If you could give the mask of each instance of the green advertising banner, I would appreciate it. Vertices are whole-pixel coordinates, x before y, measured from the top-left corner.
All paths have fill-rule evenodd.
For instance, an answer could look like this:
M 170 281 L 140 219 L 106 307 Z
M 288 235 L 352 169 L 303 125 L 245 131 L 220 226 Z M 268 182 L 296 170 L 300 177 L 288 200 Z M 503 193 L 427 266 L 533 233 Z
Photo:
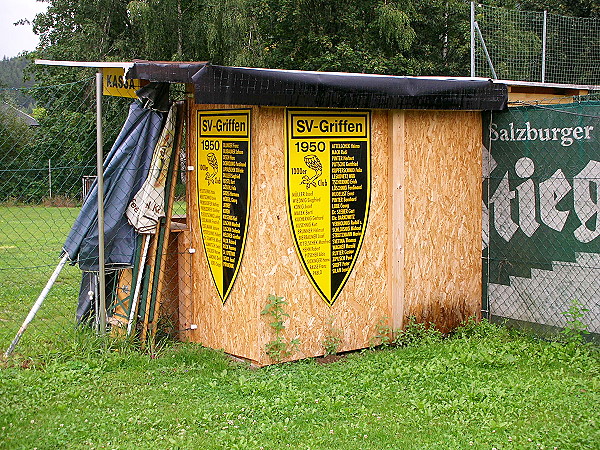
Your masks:
M 600 330 L 600 205 L 600 102 L 587 102 L 564 105 L 517 107 L 507 111 L 490 113 L 484 120 L 483 223 L 484 286 L 488 286 L 487 299 L 490 312 L 494 315 L 556 326 L 564 326 L 564 313 L 575 298 L 592 310 L 587 319 L 591 327 Z

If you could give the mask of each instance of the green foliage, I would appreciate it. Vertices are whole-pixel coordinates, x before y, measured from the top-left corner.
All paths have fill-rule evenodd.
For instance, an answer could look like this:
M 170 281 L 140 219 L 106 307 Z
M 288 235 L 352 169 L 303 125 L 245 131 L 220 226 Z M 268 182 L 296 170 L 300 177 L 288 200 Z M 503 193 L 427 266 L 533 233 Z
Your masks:
M 260 314 L 270 316 L 272 321 L 268 324 L 274 332 L 275 338 L 265 345 L 265 351 L 267 355 L 275 361 L 279 362 L 293 355 L 298 349 L 300 342 L 297 338 L 288 341 L 283 338 L 283 331 L 285 330 L 284 319 L 290 316 L 285 312 L 284 307 L 287 303 L 284 298 L 273 294 L 268 295 L 268 302 Z
M 584 343 L 585 335 L 589 334 L 586 324 L 581 320 L 585 317 L 585 313 L 591 311 L 585 307 L 579 300 L 575 299 L 571 301 L 570 308 L 562 313 L 566 319 L 566 325 L 561 331 L 561 337 L 564 341 L 570 343 L 579 344 Z
M 349 0 L 342 2 L 331 0 L 95 0 L 48 0 L 49 9 L 34 19 L 34 30 L 40 37 L 40 45 L 34 55 L 41 58 L 76 60 L 128 60 L 132 59 L 210 61 L 216 64 L 272 67 L 288 69 L 326 70 L 407 75 L 469 75 L 469 3 L 462 0 Z M 579 0 L 571 2 L 497 0 L 483 3 L 511 8 L 539 10 L 546 9 L 558 13 L 593 17 L 600 13 L 599 7 L 589 0 Z M 524 35 L 517 39 L 521 31 L 508 24 L 497 38 L 508 58 L 513 48 L 527 46 L 537 50 L 540 44 L 534 36 Z M 42 80 L 75 79 L 82 74 L 82 69 L 72 70 L 36 67 L 34 71 Z
M 490 336 L 497 336 L 506 333 L 506 329 L 496 324 L 490 322 L 484 318 L 479 321 L 472 317 L 470 317 L 452 332 L 454 338 L 465 339 L 472 338 L 481 339 Z
M 10 58 L 4 57 L 0 62 L 0 101 L 12 104 L 28 113 L 33 103 L 33 99 L 29 96 L 20 88 L 27 87 L 31 87 L 35 82 L 31 79 L 25 79 L 24 70 L 28 63 L 28 60 L 22 56 Z
M 4 202 L 18 197 L 21 195 L 24 185 L 23 181 L 29 175 L 25 169 L 33 163 L 34 159 L 30 151 L 32 142 L 36 134 L 35 130 L 29 127 L 25 121 L 17 115 L 15 110 L 10 107 L 0 107 L 0 161 L 3 173 L 0 185 L 0 201 Z
M 322 70 L 376 73 L 406 73 L 408 69 L 407 57 L 402 54 L 415 42 L 415 33 L 411 25 L 412 7 L 398 2 L 352 0 L 344 2 L 336 2 L 328 0 L 295 2 L 284 0 L 259 0 L 252 3 L 260 33 L 260 44 L 266 66 L 287 69 Z
M 339 349 L 342 344 L 343 331 L 333 325 L 333 317 L 329 318 L 327 329 L 322 345 L 325 351 L 325 355 L 334 355 L 338 353 Z
M 443 336 L 441 332 L 437 329 L 433 323 L 426 324 L 424 323 L 418 323 L 415 316 L 409 316 L 408 322 L 403 330 L 400 330 L 394 333 L 394 337 L 393 344 L 404 347 L 409 346 L 433 343 L 441 340 Z
M 0 164 L 4 171 L 2 183 L 0 183 L 0 202 L 39 203 L 50 195 L 50 184 L 52 184 L 52 196 L 64 196 L 77 202 L 81 201 L 81 181 L 83 176 L 95 174 L 96 168 L 96 121 L 93 79 L 83 81 L 60 86 L 42 87 L 24 90 L 37 102 L 31 114 L 38 121 L 39 126 L 27 127 L 25 123 L 13 115 L 8 114 L 8 109 L 0 109 Z M 105 98 L 103 115 L 105 154 L 109 151 L 126 118 L 130 99 L 112 98 Z
M 329 70 L 406 75 L 410 74 L 447 75 L 468 74 L 469 19 L 468 4 L 461 0 L 437 0 L 426 2 L 411 0 L 351 0 L 344 2 L 329 0 L 290 1 L 285 0 L 134 0 L 129 2 L 114 0 L 49 0 L 49 10 L 34 19 L 34 27 L 42 40 L 35 56 L 53 59 L 101 60 L 130 59 L 211 61 L 216 64 L 272 67 L 288 69 Z M 34 71 L 42 79 L 56 79 L 62 73 L 73 79 L 75 72 L 36 67 Z
M 391 341 L 390 337 L 392 333 L 391 327 L 388 324 L 388 318 L 386 317 L 378 320 L 375 326 L 376 330 L 374 336 L 370 338 L 370 349 L 379 346 L 386 347 L 390 345 Z
M 551 13 L 577 17 L 600 17 L 600 4 L 595 0 L 571 0 L 567 1 L 561 0 L 488 0 L 480 2 L 492 6 L 498 6 L 511 9 L 519 9 L 525 11 L 542 11 L 546 10 Z

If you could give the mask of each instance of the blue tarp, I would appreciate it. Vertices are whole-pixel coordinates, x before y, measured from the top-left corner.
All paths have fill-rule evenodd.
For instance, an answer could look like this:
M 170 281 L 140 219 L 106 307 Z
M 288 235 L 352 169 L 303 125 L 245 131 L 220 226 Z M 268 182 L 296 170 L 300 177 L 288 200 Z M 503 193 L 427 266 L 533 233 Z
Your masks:
M 160 135 L 165 114 L 143 108 L 138 100 L 131 104 L 128 117 L 119 135 L 104 162 L 105 259 L 106 269 L 113 269 L 133 266 L 137 232 L 128 222 L 125 213 L 128 205 L 147 177 L 154 149 Z M 78 264 L 82 271 L 98 271 L 98 232 L 97 209 L 98 188 L 95 182 L 71 230 L 63 247 L 63 253 L 67 253 L 70 261 Z

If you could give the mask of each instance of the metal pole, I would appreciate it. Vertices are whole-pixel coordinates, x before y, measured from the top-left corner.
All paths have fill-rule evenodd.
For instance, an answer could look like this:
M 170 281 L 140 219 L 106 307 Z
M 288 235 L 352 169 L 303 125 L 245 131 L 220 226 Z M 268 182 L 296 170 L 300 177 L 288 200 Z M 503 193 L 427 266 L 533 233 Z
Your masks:
M 51 159 L 48 159 L 48 168 L 49 186 L 49 194 L 50 200 L 52 197 L 52 187 L 51 168 Z
M 104 191 L 103 168 L 103 145 L 102 122 L 102 84 L 103 79 L 101 70 L 96 75 L 96 109 L 97 115 L 96 119 L 97 135 L 97 145 L 96 145 L 98 201 L 98 234 L 99 238 L 98 242 L 99 270 L 98 278 L 99 292 L 99 311 L 97 311 L 99 322 L 99 334 L 103 336 L 106 332 L 106 303 L 105 280 L 104 217 Z
M 498 77 L 493 66 L 488 50 L 481 32 L 477 22 L 474 22 L 475 28 L 478 34 L 478 36 L 482 45 L 486 58 L 494 79 L 498 79 Z
M 543 36 L 542 57 L 541 78 L 541 82 L 544 83 L 545 82 L 546 62 L 546 53 L 547 31 L 547 12 L 548 11 L 544 10 L 543 23 Z
M 12 353 L 29 324 L 33 319 L 40 308 L 42 304 L 66 263 L 69 255 L 65 253 L 42 291 L 34 304 L 25 320 L 21 326 L 9 347 L 4 354 L 6 358 Z
M 470 36 L 471 44 L 470 60 L 471 65 L 470 74 L 471 77 L 475 77 L 475 3 L 471 1 L 470 24 Z

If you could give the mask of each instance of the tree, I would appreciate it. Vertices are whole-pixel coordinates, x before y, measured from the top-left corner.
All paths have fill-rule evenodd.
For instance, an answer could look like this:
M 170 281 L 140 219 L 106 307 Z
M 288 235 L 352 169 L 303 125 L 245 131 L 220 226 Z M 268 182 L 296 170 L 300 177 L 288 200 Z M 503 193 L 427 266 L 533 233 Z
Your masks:
M 497 6 L 512 9 L 517 9 L 525 11 L 547 11 L 551 13 L 577 17 L 600 17 L 600 3 L 596 0 L 489 0 L 479 2 L 491 6 Z
M 458 75 L 467 73 L 469 20 L 468 3 L 462 0 L 311 0 L 96 0 L 47 0 L 50 4 L 48 11 L 36 17 L 33 27 L 42 38 L 36 56 L 52 59 L 103 60 L 124 59 L 177 60 L 210 61 L 215 64 L 257 66 L 290 69 L 325 70 L 396 74 Z
M 404 72 L 409 65 L 407 59 L 403 53 L 411 47 L 416 36 L 410 22 L 415 13 L 409 1 L 404 3 L 373 0 L 350 0 L 343 2 L 331 0 L 254 0 L 251 6 L 257 20 L 260 37 L 260 44 L 266 66 L 288 69 L 322 70 L 389 73 Z

